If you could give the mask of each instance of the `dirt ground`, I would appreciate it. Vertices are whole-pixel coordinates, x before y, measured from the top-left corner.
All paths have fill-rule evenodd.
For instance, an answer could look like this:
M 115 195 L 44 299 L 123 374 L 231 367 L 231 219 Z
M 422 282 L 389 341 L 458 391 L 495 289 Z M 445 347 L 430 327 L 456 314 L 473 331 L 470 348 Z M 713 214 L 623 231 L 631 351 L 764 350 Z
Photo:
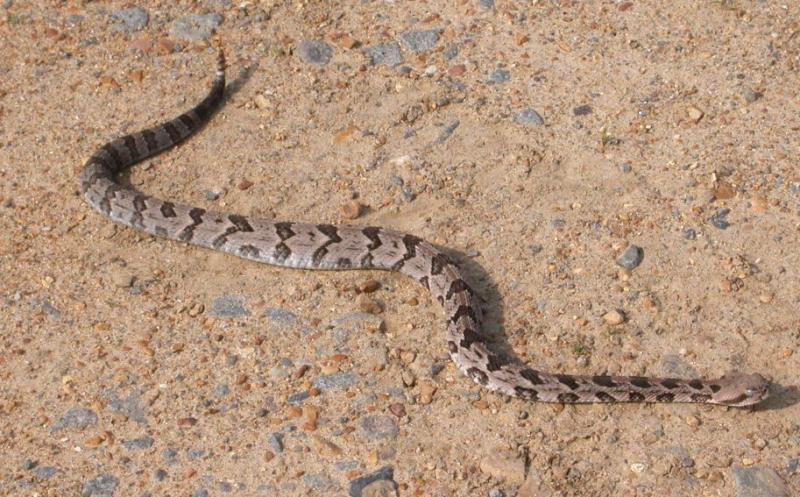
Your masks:
M 12 496 L 341 496 L 800 496 L 800 349 L 800 139 L 800 3 L 733 0 L 697 2 L 469 0 L 308 2 L 304 1 L 59 2 L 4 0 L 0 10 L 0 494 Z M 213 27 L 223 36 L 234 84 L 226 105 L 200 134 L 176 149 L 134 168 L 126 180 L 147 193 L 227 212 L 290 220 L 386 226 L 418 235 L 451 250 L 485 301 L 486 331 L 497 346 L 542 369 L 561 372 L 715 377 L 731 370 L 762 373 L 773 381 L 770 398 L 754 410 L 684 404 L 566 406 L 528 403 L 488 393 L 464 377 L 447 359 L 443 312 L 423 288 L 399 275 L 379 272 L 320 273 L 273 268 L 116 227 L 89 208 L 78 193 L 78 172 L 93 150 L 114 137 L 175 116 L 202 97 L 212 77 L 214 56 L 207 40 Z M 632 244 L 644 257 L 623 268 L 618 260 Z

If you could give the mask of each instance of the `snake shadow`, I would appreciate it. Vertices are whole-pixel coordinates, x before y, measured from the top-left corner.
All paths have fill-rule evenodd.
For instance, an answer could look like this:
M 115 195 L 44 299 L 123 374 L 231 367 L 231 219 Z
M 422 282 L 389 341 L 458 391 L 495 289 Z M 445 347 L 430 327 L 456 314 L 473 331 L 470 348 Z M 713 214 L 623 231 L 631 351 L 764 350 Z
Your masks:
M 516 354 L 507 339 L 504 327 L 504 312 L 503 297 L 497 288 L 497 283 L 481 265 L 473 258 L 460 251 L 451 248 L 436 246 L 458 263 L 467 281 L 480 297 L 484 316 L 481 333 L 487 338 L 487 347 L 492 351 L 503 356 L 513 362 L 522 362 Z M 767 411 L 784 409 L 800 403 L 800 385 L 784 385 L 772 382 L 770 388 L 770 395 L 766 400 L 751 408 L 757 411 Z M 526 364 L 537 370 L 537 364 Z

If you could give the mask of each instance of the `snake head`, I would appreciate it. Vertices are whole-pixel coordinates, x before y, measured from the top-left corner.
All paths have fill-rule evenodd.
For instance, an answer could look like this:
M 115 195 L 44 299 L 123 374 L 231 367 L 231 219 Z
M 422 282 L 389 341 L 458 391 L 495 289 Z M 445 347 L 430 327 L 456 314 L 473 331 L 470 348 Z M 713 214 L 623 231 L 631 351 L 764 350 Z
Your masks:
M 768 397 L 769 381 L 759 374 L 756 373 L 752 374 L 733 374 L 725 375 L 712 384 L 712 391 L 714 391 L 711 402 L 724 405 L 739 407 L 754 405 L 764 400 Z

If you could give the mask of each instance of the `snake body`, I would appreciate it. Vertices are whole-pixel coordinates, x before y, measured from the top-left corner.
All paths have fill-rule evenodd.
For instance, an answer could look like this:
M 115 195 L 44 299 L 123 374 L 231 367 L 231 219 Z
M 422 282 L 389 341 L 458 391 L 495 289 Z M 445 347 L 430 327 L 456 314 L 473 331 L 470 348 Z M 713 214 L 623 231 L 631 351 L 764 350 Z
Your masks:
M 97 211 L 116 223 L 157 236 L 229 253 L 247 259 L 276 266 L 314 270 L 384 270 L 400 272 L 422 284 L 443 307 L 447 318 L 447 346 L 450 356 L 459 369 L 476 382 L 491 390 L 533 401 L 568 403 L 624 402 L 689 402 L 744 406 L 758 403 L 767 396 L 768 382 L 759 374 L 733 374 L 712 380 L 595 375 L 589 376 L 550 373 L 536 370 L 490 351 L 481 332 L 481 310 L 476 293 L 465 280 L 457 264 L 433 245 L 416 236 L 378 227 L 353 227 L 276 221 L 215 212 L 150 196 L 118 182 L 115 175 L 132 165 L 178 144 L 199 130 L 222 104 L 225 90 L 225 60 L 220 49 L 216 74 L 208 95 L 192 109 L 165 123 L 115 139 L 99 148 L 85 164 L 80 177 L 80 189 L 87 202 Z

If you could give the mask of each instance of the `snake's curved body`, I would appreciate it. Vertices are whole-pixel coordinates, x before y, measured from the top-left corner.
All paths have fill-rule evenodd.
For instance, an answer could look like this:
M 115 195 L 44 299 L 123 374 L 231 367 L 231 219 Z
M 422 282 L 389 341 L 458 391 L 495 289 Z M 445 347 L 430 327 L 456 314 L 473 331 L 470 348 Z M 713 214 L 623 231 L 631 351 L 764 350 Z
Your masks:
M 209 94 L 194 108 L 167 122 L 111 141 L 96 151 L 86 164 L 81 174 L 81 192 L 92 207 L 116 223 L 154 235 L 233 254 L 251 260 L 278 266 L 315 270 L 343 270 L 372 269 L 396 271 L 409 276 L 427 288 L 444 309 L 447 319 L 447 346 L 451 357 L 459 369 L 478 383 L 494 391 L 534 401 L 572 403 L 617 402 L 696 402 L 741 406 L 754 404 L 766 398 L 768 383 L 759 374 L 731 375 L 714 380 L 611 376 L 586 376 L 546 373 L 503 358 L 488 349 L 481 333 L 481 310 L 476 294 L 464 279 L 457 265 L 433 245 L 415 236 L 377 227 L 351 227 L 276 221 L 215 212 L 149 196 L 116 181 L 116 174 L 139 161 L 159 153 L 183 141 L 205 124 L 222 103 L 225 86 L 224 58 L 220 50 L 217 73 Z

